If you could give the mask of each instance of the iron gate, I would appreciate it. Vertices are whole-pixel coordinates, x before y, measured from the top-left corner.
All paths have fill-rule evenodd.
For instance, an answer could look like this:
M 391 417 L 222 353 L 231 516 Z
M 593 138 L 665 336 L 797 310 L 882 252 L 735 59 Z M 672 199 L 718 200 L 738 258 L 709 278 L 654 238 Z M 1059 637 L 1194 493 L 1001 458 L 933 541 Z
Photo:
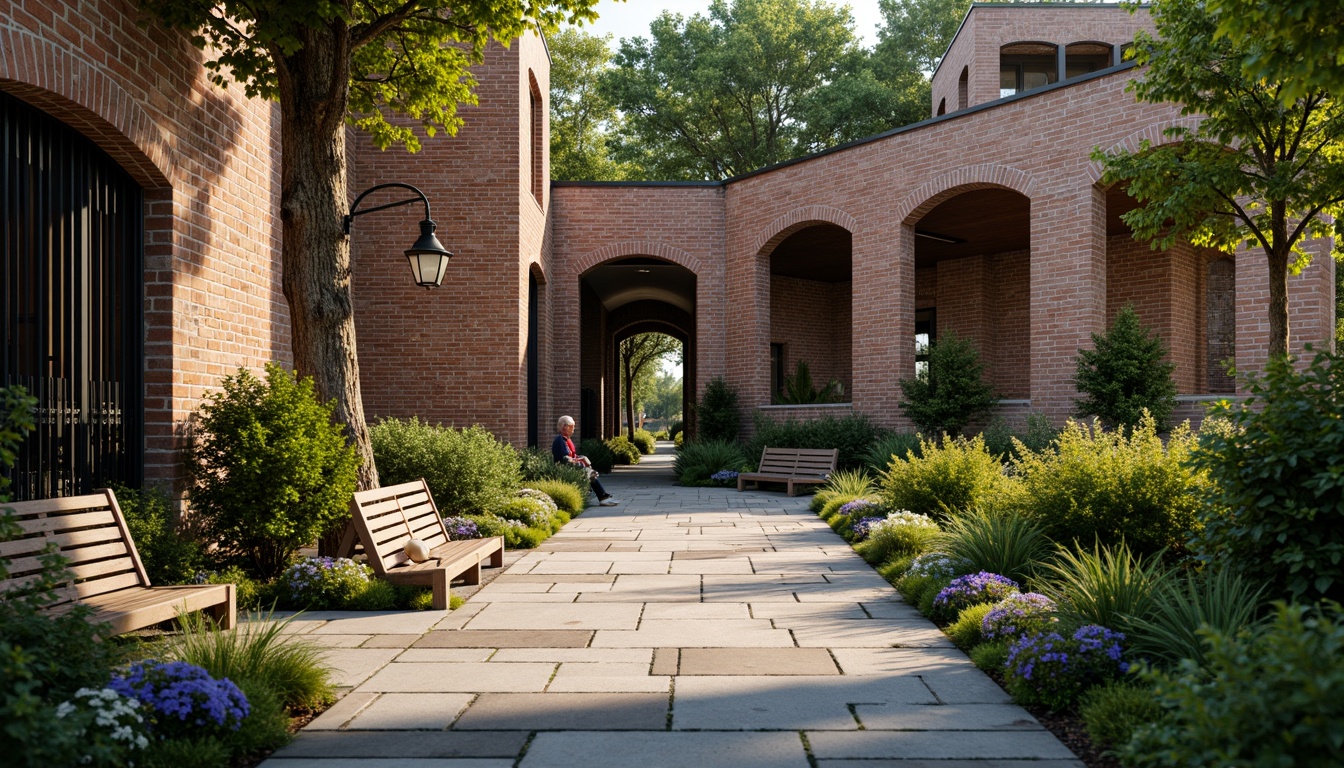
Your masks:
M 142 480 L 143 443 L 142 344 L 143 195 L 139 186 L 92 142 L 60 122 L 9 95 L 0 92 L 0 318 L 5 346 L 0 361 L 0 386 L 21 385 L 37 398 L 36 428 L 23 443 L 11 475 L 13 497 L 19 500 L 81 494 L 116 482 L 138 487 Z

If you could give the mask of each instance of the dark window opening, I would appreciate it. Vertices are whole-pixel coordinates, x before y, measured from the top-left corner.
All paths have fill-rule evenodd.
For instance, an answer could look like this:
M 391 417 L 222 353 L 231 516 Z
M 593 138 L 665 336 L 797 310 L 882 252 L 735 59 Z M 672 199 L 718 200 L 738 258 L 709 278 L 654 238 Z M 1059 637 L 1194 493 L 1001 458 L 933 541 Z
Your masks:
M 1114 53 L 1112 45 L 1101 43 L 1077 43 L 1066 46 L 1065 78 L 1072 78 L 1077 77 L 1101 70 L 1112 66 Z
M 930 307 L 929 309 L 917 310 L 915 316 L 915 363 L 916 375 L 921 375 L 928 367 L 930 345 L 936 338 L 936 309 Z
M 1014 95 L 1042 87 L 1058 81 L 1059 73 L 1058 47 L 1048 43 L 1015 43 L 1001 47 L 1000 55 L 1000 98 Z
M 785 345 L 781 343 L 770 343 L 771 394 L 777 398 L 783 393 L 785 373 Z

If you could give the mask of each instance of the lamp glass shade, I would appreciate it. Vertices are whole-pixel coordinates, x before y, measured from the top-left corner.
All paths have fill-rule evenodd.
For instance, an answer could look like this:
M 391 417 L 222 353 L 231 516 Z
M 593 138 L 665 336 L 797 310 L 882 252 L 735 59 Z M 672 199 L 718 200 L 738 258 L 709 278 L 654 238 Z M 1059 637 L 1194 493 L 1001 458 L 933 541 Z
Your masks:
M 413 246 L 405 251 L 416 284 L 426 288 L 440 286 L 446 274 L 448 263 L 453 254 L 447 251 L 434 234 L 435 227 L 434 222 L 427 220 L 421 222 L 421 234 Z

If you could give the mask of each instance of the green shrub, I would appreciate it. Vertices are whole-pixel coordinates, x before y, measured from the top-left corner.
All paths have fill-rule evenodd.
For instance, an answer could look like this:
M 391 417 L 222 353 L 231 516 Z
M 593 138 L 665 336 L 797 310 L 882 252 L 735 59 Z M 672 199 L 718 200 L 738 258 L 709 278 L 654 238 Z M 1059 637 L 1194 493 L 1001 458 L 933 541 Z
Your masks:
M 1131 305 L 1125 305 L 1106 334 L 1092 334 L 1094 350 L 1079 350 L 1075 384 L 1082 397 L 1075 401 L 1076 415 L 1082 418 L 1098 417 L 1107 427 L 1128 429 L 1139 425 L 1147 412 L 1161 431 L 1165 431 L 1176 404 L 1177 387 L 1171 377 L 1176 365 L 1167 360 L 1168 351 L 1161 337 L 1143 326 Z
M 892 432 L 884 435 L 875 441 L 863 455 L 861 459 L 863 466 L 877 473 L 884 472 L 896 457 L 906 460 L 912 453 L 916 458 L 921 455 L 921 437 L 915 433 Z
M 370 611 L 382 611 L 393 610 L 405 607 L 409 601 L 409 595 L 404 595 L 398 587 L 386 581 L 379 579 L 370 579 L 357 594 L 348 600 L 343 608 L 347 610 Z
M 908 572 L 901 576 L 894 585 L 905 601 L 913 605 L 917 605 L 924 589 L 936 579 L 934 577 L 912 574 Z M 951 579 L 944 579 L 942 583 L 946 584 Z
M 684 445 L 675 458 L 673 468 L 674 474 L 682 485 L 689 486 L 705 484 L 714 473 L 724 470 L 740 470 L 746 461 L 739 446 L 733 442 L 717 440 L 698 440 Z
M 950 331 L 930 344 L 928 365 L 913 378 L 900 380 L 902 399 L 898 405 L 902 412 L 926 435 L 939 436 L 945 433 L 955 436 L 968 424 L 990 413 L 997 404 L 997 397 L 993 389 L 983 378 L 984 367 L 978 352 L 970 340 L 960 338 Z
M 538 483 L 558 481 L 568 484 L 577 490 L 581 499 L 586 499 L 590 491 L 590 483 L 585 468 L 572 464 L 554 461 L 551 452 L 534 446 L 519 452 L 521 467 L 522 485 L 529 487 L 538 487 Z
M 1054 427 L 1046 416 L 1040 413 L 1032 413 L 1027 418 L 1025 429 L 1019 432 L 1012 429 L 1001 419 L 996 418 L 982 433 L 989 453 L 1002 461 L 1011 461 L 1020 458 L 1029 452 L 1042 452 L 1052 447 L 1058 437 L 1060 430 Z
M 1157 721 L 1161 718 L 1162 710 L 1155 698 L 1151 688 L 1128 681 L 1112 681 L 1092 688 L 1082 694 L 1079 703 L 1079 713 L 1094 744 L 1104 747 L 1112 747 L 1127 743 L 1136 729 L 1143 725 Z
M 810 505 L 813 511 L 820 513 L 821 509 L 832 499 L 842 496 L 852 499 L 869 496 L 874 490 L 873 480 L 866 470 L 862 469 L 855 470 L 840 470 L 832 474 L 828 480 L 814 495 Z
M 119 487 L 113 490 L 151 584 L 158 586 L 188 584 L 204 568 L 206 559 L 203 548 L 178 521 L 170 499 L 163 491 L 156 489 L 141 490 Z
M 366 588 L 370 578 L 371 570 L 369 566 L 346 558 L 310 557 L 291 564 L 277 579 L 276 592 L 283 607 L 313 610 L 343 610 Z
M 9 590 L 0 601 L 0 723 L 0 753 L 22 766 L 79 765 L 86 744 L 75 722 L 64 723 L 55 715 L 59 703 L 73 699 L 80 688 L 102 688 L 110 678 L 110 669 L 120 660 L 121 648 L 105 641 L 109 633 L 106 625 L 91 623 L 92 609 L 79 604 L 72 610 L 54 616 L 45 609 L 56 601 L 55 587 L 69 577 L 63 557 L 53 554 L 41 557 L 42 569 L 24 590 Z M 22 531 L 7 513 L 0 509 L 0 541 L 7 541 L 22 535 Z M 0 580 L 9 576 L 9 561 L 0 557 Z
M 797 361 L 794 375 L 784 375 L 782 391 L 775 397 L 776 403 L 796 405 L 842 402 L 844 395 L 843 387 L 838 380 L 832 379 L 825 386 L 814 386 L 808 363 L 801 359 Z
M 1039 591 L 1056 601 L 1061 621 L 1067 626 L 1093 624 L 1126 631 L 1130 617 L 1141 617 L 1149 614 L 1159 594 L 1159 588 L 1170 576 L 1158 556 L 1146 557 L 1135 555 L 1122 543 L 1114 547 L 1099 544 L 1091 551 L 1077 551 L 1061 548 L 1056 559 L 1043 565 Z
M 551 530 L 528 527 L 506 529 L 504 533 L 506 544 L 510 549 L 529 549 L 537 547 L 551 535 Z
M 1270 359 L 1263 377 L 1249 377 L 1249 398 L 1241 407 L 1226 403 L 1214 411 L 1203 432 L 1191 462 L 1208 473 L 1212 485 L 1200 514 L 1204 527 L 1193 546 L 1201 560 L 1235 568 L 1248 577 L 1268 584 L 1272 595 L 1284 595 L 1300 601 L 1313 601 L 1321 597 L 1344 601 L 1344 473 L 1340 472 L 1344 427 L 1344 360 L 1339 355 L 1319 354 L 1300 372 L 1288 360 Z
M 681 434 L 684 428 L 683 422 L 679 420 L 671 424 L 668 429 L 668 439 L 675 441 Z
M 964 608 L 959 614 L 956 620 L 951 624 L 945 630 L 954 643 L 962 649 L 969 649 L 984 642 L 982 623 L 985 616 L 994 608 L 994 604 L 984 603 Z
M 576 516 L 582 513 L 586 506 L 587 484 L 582 489 L 571 483 L 557 479 L 537 479 L 524 483 L 525 487 L 535 489 L 547 494 L 554 502 L 558 508 L 572 516 Z
M 317 708 L 334 701 L 334 689 L 330 679 L 334 671 L 324 660 L 325 649 L 302 637 L 285 633 L 293 617 L 279 618 L 268 612 L 255 621 L 243 622 L 234 630 L 222 630 L 198 614 L 183 617 L 183 633 L 165 641 L 164 654 L 167 658 L 187 662 L 203 668 L 217 679 L 227 678 L 241 685 L 247 682 L 270 688 L 286 707 Z
M 962 611 L 974 605 L 987 604 L 992 607 L 1011 595 L 1019 593 L 1019 584 L 1001 575 L 987 572 L 979 572 L 954 578 L 932 599 L 929 618 L 940 623 L 949 623 L 957 618 Z
M 1058 542 L 1118 544 L 1122 539 L 1137 553 L 1146 555 L 1165 549 L 1175 557 L 1184 551 L 1186 541 L 1197 526 L 1197 512 L 1208 489 L 1202 475 L 1189 467 L 1186 460 L 1196 443 L 1185 426 L 1175 429 L 1164 446 L 1151 418 L 1145 419 L 1128 434 L 1070 422 L 1060 434 L 1055 449 L 1025 455 L 1012 464 L 1024 491 L 1017 498 L 1025 512 L 1045 524 L 1049 534 Z
M 615 458 L 615 463 L 619 465 L 634 465 L 639 463 L 641 458 L 640 449 L 624 435 L 618 435 L 607 440 L 606 444 Z
M 700 401 L 696 406 L 697 441 L 736 441 L 739 430 L 738 392 L 721 377 L 715 377 L 707 384 Z
M 936 543 L 940 550 L 968 562 L 973 570 L 1002 574 L 1022 584 L 1031 578 L 1040 562 L 1050 553 L 1050 542 L 1045 534 L 1043 526 L 1032 519 L 1012 511 L 996 511 L 974 508 L 951 516 L 945 521 L 943 534 Z
M 864 466 L 863 458 L 885 432 L 864 414 L 854 414 L 838 418 L 830 416 L 808 421 L 789 421 L 777 422 L 760 411 L 755 416 L 755 433 L 743 450 L 750 462 L 758 461 L 765 447 L 782 448 L 838 449 L 837 469 L 857 469 Z
M 1242 575 L 1227 569 L 1170 578 L 1160 584 L 1148 615 L 1130 617 L 1127 623 L 1130 645 L 1137 654 L 1170 667 L 1185 658 L 1204 664 L 1206 644 L 1199 631 L 1207 628 L 1227 636 L 1234 636 L 1243 631 L 1258 632 L 1265 587 L 1254 583 Z
M 1085 624 L 1067 636 L 1054 632 L 1023 636 L 1009 645 L 1009 655 L 1004 670 L 1005 686 L 1017 703 L 1042 705 L 1056 711 L 1070 707 L 1084 691 L 1094 686 L 1118 679 L 1129 667 L 1122 657 L 1124 635 L 1102 626 Z
M 0 387 L 0 470 L 10 469 L 16 460 L 19 446 L 25 436 L 34 426 L 34 410 L 38 399 L 28 394 L 24 387 L 16 386 Z M 6 472 L 0 471 L 0 501 L 8 500 L 8 487 L 11 482 Z
M 493 510 L 493 514 L 506 520 L 514 520 L 522 523 L 528 527 L 543 529 L 549 529 L 552 513 L 556 510 L 553 502 L 546 495 L 547 504 L 534 497 L 521 496 L 506 500 Z
M 991 641 L 975 646 L 969 653 L 971 661 L 981 670 L 987 672 L 1002 672 L 1006 665 L 1008 657 L 1009 641 Z
M 413 417 L 408 420 L 386 419 L 370 428 L 370 435 L 381 484 L 385 486 L 425 479 L 439 509 L 446 514 L 483 514 L 511 495 L 521 482 L 521 459 L 510 446 L 497 440 L 490 432 L 478 425 L 463 430 L 429 425 Z
M 267 365 L 265 383 L 244 369 L 224 379 L 221 391 L 209 395 L 203 404 L 189 459 L 193 483 L 189 490 L 193 519 L 198 519 L 225 562 L 239 563 L 264 580 L 276 577 L 298 549 L 318 538 L 346 518 L 349 501 L 355 489 L 358 458 L 345 439 L 343 426 L 333 421 L 334 403 L 322 404 L 316 399 L 312 378 L 300 379 L 273 363 Z
M 1144 673 L 1166 715 L 1160 722 L 1138 728 L 1131 740 L 1117 750 L 1126 766 L 1293 766 L 1297 768 L 1334 768 L 1344 764 L 1344 733 L 1338 725 L 1344 721 L 1344 625 L 1340 621 L 1338 603 L 1322 609 L 1279 603 L 1272 623 L 1257 633 L 1232 637 L 1210 632 L 1206 667 L 1187 659 L 1174 671 L 1151 669 Z
M 930 441 L 921 441 L 921 456 L 904 458 L 895 457 L 880 478 L 881 494 L 889 507 L 942 518 L 955 511 L 984 505 L 996 496 L 1011 491 L 1011 481 L 1003 475 L 1003 466 L 986 451 L 983 438 L 977 436 L 971 439 L 949 438 L 938 445 Z
M 887 581 L 894 586 L 900 578 L 904 576 L 909 570 L 917 556 L 898 556 L 889 560 L 878 567 L 878 573 Z
M 639 429 L 635 429 L 633 442 L 642 455 L 652 455 L 656 447 L 656 440 L 654 435 L 647 430 Z
M 235 600 L 238 611 L 261 609 L 263 603 L 262 594 L 262 586 L 239 566 L 233 565 L 218 571 L 199 573 L 196 579 L 207 584 L 233 584 L 235 588 Z
M 596 438 L 589 438 L 581 441 L 578 448 L 580 455 L 587 456 L 595 470 L 602 474 L 609 474 L 617 462 L 617 457 L 608 443 Z
M 930 517 L 902 510 L 886 514 L 886 519 L 872 526 L 866 538 L 855 546 L 855 550 L 870 563 L 879 564 L 898 556 L 912 556 L 924 553 L 939 533 L 939 526 Z

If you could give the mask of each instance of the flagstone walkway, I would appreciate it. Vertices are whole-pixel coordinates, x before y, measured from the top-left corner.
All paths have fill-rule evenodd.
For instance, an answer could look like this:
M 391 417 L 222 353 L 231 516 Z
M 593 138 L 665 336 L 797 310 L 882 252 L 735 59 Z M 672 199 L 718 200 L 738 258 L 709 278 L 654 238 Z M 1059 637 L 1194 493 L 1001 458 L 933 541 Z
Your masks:
M 292 629 L 330 648 L 345 696 L 269 759 L 263 768 L 369 767 L 452 768 L 1082 768 L 1082 763 L 925 620 L 798 499 L 776 492 L 681 488 L 672 484 L 670 444 L 637 467 L 618 469 L 604 484 L 624 502 L 615 508 L 592 507 L 537 550 L 515 553 L 504 571 L 452 612 L 301 614 Z

